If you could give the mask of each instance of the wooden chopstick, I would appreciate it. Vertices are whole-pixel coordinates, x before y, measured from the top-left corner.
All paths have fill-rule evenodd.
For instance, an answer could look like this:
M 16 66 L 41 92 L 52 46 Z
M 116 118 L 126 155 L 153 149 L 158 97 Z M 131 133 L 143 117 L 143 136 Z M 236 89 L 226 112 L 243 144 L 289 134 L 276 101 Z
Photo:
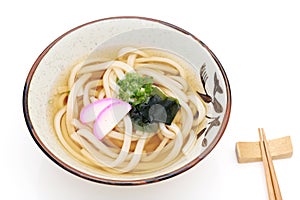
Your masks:
M 267 185 L 269 200 L 276 200 L 275 197 L 273 186 L 271 175 L 269 168 L 268 160 L 267 159 L 265 147 L 264 145 L 262 133 L 260 128 L 258 129 L 260 140 L 260 146 L 262 159 L 265 172 L 266 181 Z
M 266 153 L 267 158 L 271 175 L 273 186 L 275 194 L 276 200 L 282 200 L 281 192 L 280 189 L 277 178 L 275 170 L 273 163 L 271 154 L 269 149 L 269 145 L 263 128 L 261 130 L 263 138 L 263 142 L 265 147 Z
M 266 180 L 267 184 L 269 199 L 272 200 L 282 200 L 280 189 L 275 171 L 271 156 L 267 139 L 263 128 L 259 129 L 258 129 L 260 140 L 260 145 L 262 156 L 263 163 L 265 171 Z

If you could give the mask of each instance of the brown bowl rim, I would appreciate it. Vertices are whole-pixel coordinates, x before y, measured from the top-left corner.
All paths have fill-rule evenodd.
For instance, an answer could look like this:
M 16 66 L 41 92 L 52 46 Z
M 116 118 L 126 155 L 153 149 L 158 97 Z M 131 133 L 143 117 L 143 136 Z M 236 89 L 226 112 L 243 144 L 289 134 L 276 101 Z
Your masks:
M 199 39 L 192 34 L 185 30 L 177 26 L 167 22 L 156 19 L 138 16 L 118 16 L 112 17 L 104 18 L 88 22 L 84 24 L 78 26 L 66 32 L 60 36 L 51 43 L 46 48 L 38 57 L 32 66 L 27 76 L 23 92 L 23 97 L 22 101 L 23 105 L 23 111 L 26 123 L 30 133 L 35 142 L 38 146 L 52 161 L 65 170 L 81 178 L 95 182 L 100 183 L 111 185 L 143 185 L 151 183 L 159 182 L 170 178 L 180 174 L 184 172 L 193 167 L 207 156 L 215 147 L 220 140 L 224 133 L 230 117 L 232 99 L 231 98 L 231 92 L 229 82 L 223 66 L 213 52 Z M 182 167 L 171 172 L 161 175 L 150 178 L 139 179 L 135 180 L 119 180 L 109 179 L 93 176 L 89 174 L 82 172 L 67 164 L 52 153 L 45 145 L 39 137 L 32 124 L 31 119 L 29 115 L 28 100 L 28 95 L 31 81 L 36 69 L 43 58 L 52 47 L 63 38 L 67 35 L 85 26 L 107 20 L 115 20 L 118 19 L 134 19 L 150 21 L 160 23 L 166 26 L 170 27 L 190 36 L 198 42 L 208 51 L 217 64 L 223 77 L 225 81 L 227 100 L 226 110 L 224 116 L 223 120 L 217 135 L 211 143 L 200 155 L 190 162 Z

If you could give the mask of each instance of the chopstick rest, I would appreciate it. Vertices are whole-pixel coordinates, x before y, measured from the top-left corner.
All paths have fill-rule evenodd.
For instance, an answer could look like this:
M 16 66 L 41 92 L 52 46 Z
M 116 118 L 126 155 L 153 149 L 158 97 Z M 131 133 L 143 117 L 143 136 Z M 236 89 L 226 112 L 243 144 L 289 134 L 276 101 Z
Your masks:
M 292 156 L 293 150 L 291 140 L 289 136 L 268 141 L 266 138 L 265 132 L 263 128 L 258 129 L 260 141 L 258 142 L 236 142 L 236 151 L 237 159 L 239 163 L 243 163 L 259 161 L 263 161 L 263 163 L 268 191 L 269 200 L 282 200 L 280 189 L 272 160 L 275 159 L 287 158 Z
M 261 152 L 259 142 L 237 142 L 236 145 L 236 151 L 237 161 L 240 163 L 257 162 L 262 160 Z M 272 159 L 280 159 L 289 158 L 292 156 L 293 152 L 293 148 L 290 136 L 287 136 L 283 137 L 271 140 L 268 141 L 270 152 Z

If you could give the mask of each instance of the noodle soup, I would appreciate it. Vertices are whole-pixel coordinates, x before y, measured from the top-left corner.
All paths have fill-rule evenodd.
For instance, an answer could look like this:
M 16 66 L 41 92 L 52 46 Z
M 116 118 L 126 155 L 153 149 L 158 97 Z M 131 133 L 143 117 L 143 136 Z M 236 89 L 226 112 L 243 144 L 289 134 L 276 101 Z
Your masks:
M 229 83 L 225 72 L 219 60 L 206 45 L 192 34 L 174 25 L 159 20 L 128 16 L 101 19 L 86 23 L 64 33 L 47 46 L 34 63 L 28 74 L 23 91 L 23 108 L 25 120 L 29 131 L 37 146 L 56 164 L 72 174 L 90 181 L 107 184 L 120 185 L 137 185 L 153 183 L 173 177 L 190 169 L 207 156 L 219 142 L 223 135 L 230 117 L 231 99 Z
M 108 60 L 100 56 L 89 58 L 72 66 L 68 75 L 63 81 L 59 81 L 59 85 L 54 88 L 54 97 L 49 108 L 53 113 L 53 124 L 58 140 L 70 155 L 90 168 L 110 173 L 123 174 L 135 174 L 152 172 L 166 167 L 188 155 L 200 141 L 201 132 L 206 126 L 207 105 L 199 95 L 197 91 L 204 91 L 200 81 L 196 81 L 199 75 L 189 63 L 172 53 L 164 50 L 145 48 L 124 47 L 119 50 L 115 58 Z

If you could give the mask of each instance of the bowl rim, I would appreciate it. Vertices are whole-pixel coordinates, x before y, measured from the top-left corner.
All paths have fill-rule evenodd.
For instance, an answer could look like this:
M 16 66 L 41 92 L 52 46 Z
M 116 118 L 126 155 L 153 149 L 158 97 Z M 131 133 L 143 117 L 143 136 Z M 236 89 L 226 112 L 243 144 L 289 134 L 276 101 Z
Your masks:
M 72 174 L 87 180 L 94 182 L 106 184 L 111 185 L 141 185 L 158 182 L 165 180 L 180 174 L 184 172 L 193 167 L 207 156 L 215 147 L 222 137 L 224 133 L 228 123 L 230 116 L 232 100 L 231 97 L 231 91 L 228 79 L 224 69 L 222 65 L 218 59 L 208 46 L 204 44 L 201 40 L 189 32 L 173 24 L 163 21 L 156 19 L 146 17 L 136 16 L 117 16 L 113 17 L 109 17 L 96 20 L 85 23 L 74 28 L 62 34 L 46 47 L 38 57 L 32 66 L 28 74 L 26 79 L 25 84 L 23 91 L 23 97 L 22 101 L 23 107 L 23 112 L 27 127 L 33 139 L 38 146 L 46 156 L 52 160 L 56 164 Z M 50 151 L 39 137 L 33 126 L 29 113 L 28 102 L 28 96 L 29 92 L 30 84 L 35 72 L 39 65 L 41 61 L 51 48 L 62 39 L 69 34 L 83 27 L 96 23 L 104 21 L 112 20 L 116 20 L 119 19 L 129 19 L 144 20 L 159 23 L 166 26 L 174 29 L 182 33 L 192 37 L 195 40 L 203 47 L 205 48 L 212 57 L 216 63 L 223 77 L 225 84 L 227 99 L 226 109 L 222 123 L 218 132 L 216 136 L 211 143 L 201 154 L 191 161 L 183 166 L 165 174 L 148 178 L 129 180 L 119 180 L 97 177 L 83 172 L 69 165 L 60 159 L 56 156 Z

